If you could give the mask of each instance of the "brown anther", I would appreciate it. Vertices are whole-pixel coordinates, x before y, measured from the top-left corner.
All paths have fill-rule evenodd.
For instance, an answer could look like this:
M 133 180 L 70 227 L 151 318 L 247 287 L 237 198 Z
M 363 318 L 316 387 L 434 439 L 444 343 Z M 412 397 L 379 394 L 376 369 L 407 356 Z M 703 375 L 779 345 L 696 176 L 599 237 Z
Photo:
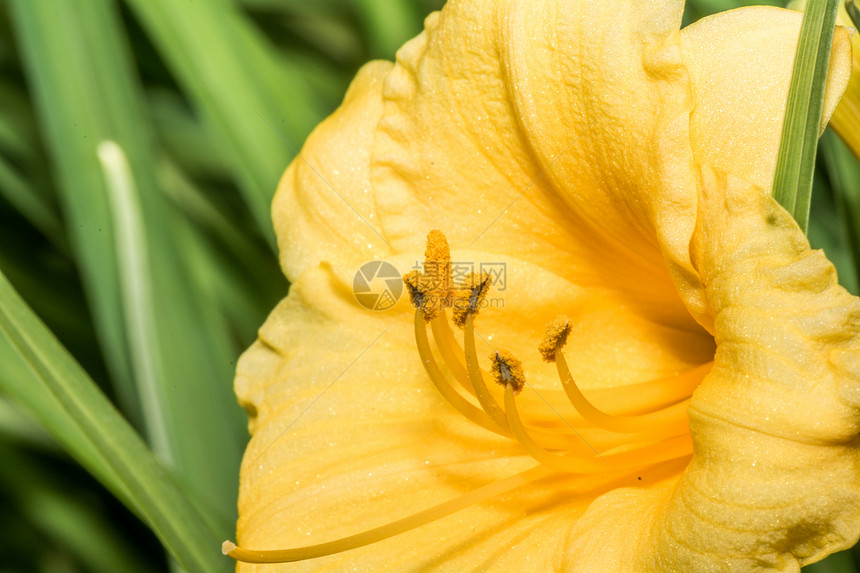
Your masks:
M 455 324 L 461 328 L 465 327 L 466 318 L 471 315 L 476 315 L 479 311 L 492 283 L 492 277 L 484 273 L 470 273 L 465 279 L 463 283 L 455 290 L 453 300 L 453 320 Z
M 524 372 L 521 361 L 514 356 L 509 351 L 500 349 L 491 354 L 492 365 L 491 372 L 496 382 L 501 385 L 506 387 L 510 384 L 515 394 L 520 392 L 525 384 L 525 379 Z
M 428 280 L 427 276 L 417 271 L 412 271 L 402 276 L 402 279 L 407 287 L 412 305 L 417 309 L 423 310 L 425 320 L 429 321 L 436 317 L 441 307 L 441 302 L 433 287 L 433 282 Z
M 412 305 L 416 308 L 420 308 L 423 304 L 425 296 L 421 288 L 421 274 L 417 271 L 412 271 L 402 276 L 402 280 L 407 287 Z
M 551 363 L 556 361 L 555 356 L 564 346 L 571 331 L 571 327 L 569 319 L 563 315 L 559 315 L 547 325 L 545 336 L 538 349 L 544 360 Z

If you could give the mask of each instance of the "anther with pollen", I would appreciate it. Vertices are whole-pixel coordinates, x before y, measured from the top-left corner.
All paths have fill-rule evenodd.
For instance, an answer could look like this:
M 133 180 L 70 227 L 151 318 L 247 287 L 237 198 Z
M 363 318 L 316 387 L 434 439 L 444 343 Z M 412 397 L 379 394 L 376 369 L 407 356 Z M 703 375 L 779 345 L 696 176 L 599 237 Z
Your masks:
M 462 284 L 455 292 L 453 304 L 453 321 L 459 328 L 464 328 L 468 316 L 477 314 L 488 292 L 492 282 L 492 277 L 484 273 L 470 273 Z
M 537 349 L 547 363 L 552 363 L 556 361 L 556 353 L 563 348 L 571 331 L 571 327 L 569 319 L 565 315 L 560 315 L 547 325 L 545 337 Z
M 423 310 L 426 318 L 428 309 L 425 306 L 428 301 L 429 297 L 427 289 L 423 284 L 423 275 L 417 271 L 412 271 L 402 276 L 402 279 L 407 288 L 411 302 L 414 308 Z M 428 320 L 434 317 L 431 316 Z
M 500 349 L 494 352 L 491 356 L 492 363 L 491 372 L 496 382 L 504 387 L 511 386 L 514 393 L 519 393 L 525 385 L 525 376 L 521 361 L 508 351 Z

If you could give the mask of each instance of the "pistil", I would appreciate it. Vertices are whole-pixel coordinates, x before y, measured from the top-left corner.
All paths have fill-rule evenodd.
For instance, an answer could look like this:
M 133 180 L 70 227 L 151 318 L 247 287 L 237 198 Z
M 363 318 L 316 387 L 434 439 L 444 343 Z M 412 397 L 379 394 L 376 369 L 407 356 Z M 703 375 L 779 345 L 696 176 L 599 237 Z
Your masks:
M 498 480 L 461 496 L 391 523 L 365 531 L 355 535 L 320 544 L 290 549 L 270 550 L 252 550 L 239 547 L 229 540 L 222 543 L 222 553 L 239 561 L 251 563 L 280 563 L 300 561 L 331 555 L 375 543 L 414 529 L 437 520 L 471 506 L 493 498 L 553 474 L 549 468 L 538 466 L 507 478 Z

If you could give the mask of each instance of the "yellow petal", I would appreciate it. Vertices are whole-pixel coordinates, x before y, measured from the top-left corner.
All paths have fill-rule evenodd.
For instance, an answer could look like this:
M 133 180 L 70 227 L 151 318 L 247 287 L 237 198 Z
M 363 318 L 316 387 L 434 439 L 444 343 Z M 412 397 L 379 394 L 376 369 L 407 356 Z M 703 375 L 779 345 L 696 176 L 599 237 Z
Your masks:
M 392 71 L 381 64 L 363 69 L 339 111 L 317 129 L 281 182 L 273 213 L 287 276 L 294 279 L 306 267 L 326 260 L 343 281 L 348 281 L 363 263 L 391 253 L 363 250 L 363 245 L 380 243 L 356 213 L 377 226 L 395 252 L 421 253 L 426 230 L 440 227 L 459 248 L 454 260 L 507 265 L 510 284 L 504 295 L 505 315 L 488 316 L 482 328 L 493 337 L 519 336 L 529 348 L 541 341 L 543 324 L 562 310 L 576 319 L 579 341 L 572 349 L 571 361 L 586 384 L 618 385 L 666 375 L 702 362 L 712 346 L 707 335 L 693 320 L 675 290 L 664 255 L 692 274 L 685 245 L 695 221 L 695 198 L 686 132 L 689 92 L 677 50 L 681 2 L 619 4 L 607 1 L 575 4 L 531 2 L 451 2 L 442 13 L 428 18 L 428 30 L 403 48 Z M 549 302 L 567 301 L 564 308 L 536 301 L 531 291 L 542 284 Z M 533 300 L 521 306 L 508 299 L 515 290 Z M 554 58 L 547 46 L 557 46 L 564 57 Z M 574 82 L 573 68 L 581 67 L 583 76 Z M 542 34 L 525 34 L 524 22 Z M 539 278 L 537 273 L 558 275 L 554 280 Z M 641 104 L 629 106 L 632 92 Z M 666 255 L 660 242 L 672 243 Z M 581 22 L 594 19 L 604 28 Z
M 831 126 L 848 145 L 855 155 L 860 157 L 860 53 L 860 49 L 857 45 L 860 40 L 854 40 L 854 56 L 852 60 L 852 76 L 843 98 L 834 111 L 831 122 Z M 853 38 L 857 38 L 856 30 Z
M 769 192 L 773 181 L 784 113 L 802 15 L 798 12 L 772 7 L 755 6 L 719 13 L 701 20 L 683 29 L 681 43 L 684 63 L 689 72 L 695 104 L 691 118 L 691 138 L 694 154 L 699 164 L 709 165 L 747 180 Z M 834 36 L 821 128 L 823 130 L 847 85 L 851 71 L 851 48 L 849 32 L 840 26 Z
M 354 269 L 363 262 L 382 258 L 392 250 L 384 238 L 376 209 L 370 179 L 370 155 L 374 132 L 382 112 L 381 90 L 385 75 L 392 68 L 389 62 L 372 62 L 361 69 L 352 83 L 343 103 L 337 111 L 314 130 L 297 157 L 283 176 L 272 206 L 272 215 L 277 235 L 282 267 L 290 280 L 296 279 L 304 269 L 326 260 L 336 267 L 347 266 Z
M 443 11 L 428 18 L 426 32 L 400 49 L 397 64 L 385 80 L 385 110 L 376 137 L 372 178 L 379 217 L 395 249 L 420 251 L 424 237 L 414 229 L 442 228 L 451 243 L 509 255 L 558 272 L 573 283 L 611 289 L 638 315 L 694 332 L 699 330 L 678 300 L 664 256 L 690 268 L 685 246 L 695 221 L 695 196 L 688 136 L 689 88 L 677 45 L 683 3 L 665 0 L 657 2 L 450 2 Z
M 860 379 L 860 301 L 838 285 L 835 270 L 820 251 L 812 251 L 798 226 L 773 199 L 740 180 L 703 173 L 705 195 L 693 244 L 694 260 L 705 283 L 713 315 L 718 346 L 713 369 L 694 394 L 689 413 L 696 455 L 662 514 L 654 536 L 655 562 L 682 570 L 705 560 L 713 570 L 748 570 L 758 567 L 786 570 L 815 561 L 854 544 L 860 534 L 860 456 L 857 436 L 860 426 L 856 389 Z
M 853 53 L 852 62 L 852 75 L 844 96 L 840 101 L 833 114 L 831 124 L 834 130 L 844 139 L 856 156 L 860 157 L 860 36 L 855 29 L 851 36 L 851 45 Z M 854 28 L 856 26 L 847 12 L 845 3 L 840 3 L 837 20 L 841 25 Z

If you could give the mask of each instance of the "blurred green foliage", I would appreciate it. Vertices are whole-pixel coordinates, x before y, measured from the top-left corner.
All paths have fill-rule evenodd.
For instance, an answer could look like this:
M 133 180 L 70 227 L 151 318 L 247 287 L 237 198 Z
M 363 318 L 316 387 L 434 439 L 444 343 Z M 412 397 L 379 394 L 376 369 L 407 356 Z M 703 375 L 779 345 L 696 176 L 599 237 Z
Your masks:
M 288 287 L 279 270 L 268 208 L 280 175 L 312 128 L 336 107 L 356 70 L 371 58 L 393 59 L 396 48 L 420 31 L 422 19 L 444 0 L 122 0 L 5 0 L 0 11 L 0 270 L 45 324 L 93 380 L 165 464 L 216 540 L 233 536 L 239 460 L 247 437 L 244 416 L 232 393 L 232 372 L 238 355 L 253 341 L 258 327 Z M 0 530 L 0 572 L 158 571 L 177 566 L 138 516 L 146 514 L 92 442 L 58 441 L 45 428 L 57 433 L 77 423 L 27 363 L 0 337 Z M 827 133 L 818 167 L 809 236 L 838 266 L 843 284 L 857 294 L 859 268 L 856 191 L 860 177 L 856 160 L 833 135 Z M 687 3 L 686 21 L 752 2 L 701 0 Z M 815 566 L 815 572 L 854 571 L 853 553 L 845 552 Z M 60 350 L 44 358 L 47 370 L 65 360 Z M 99 147 L 106 140 L 116 143 L 119 156 Z

